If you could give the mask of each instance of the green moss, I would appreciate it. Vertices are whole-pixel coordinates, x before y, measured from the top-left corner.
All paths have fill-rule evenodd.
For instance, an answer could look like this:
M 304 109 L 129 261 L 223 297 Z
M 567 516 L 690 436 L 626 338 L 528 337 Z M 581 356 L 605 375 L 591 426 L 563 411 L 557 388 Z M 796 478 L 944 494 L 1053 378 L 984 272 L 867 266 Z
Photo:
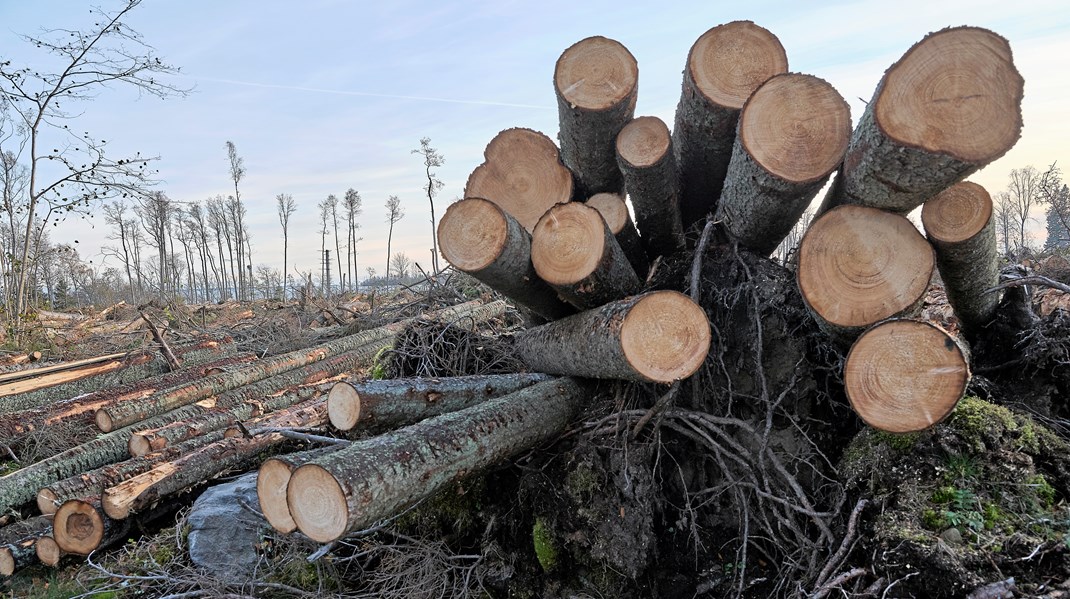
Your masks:
M 572 470 L 567 473 L 565 486 L 567 491 L 574 500 L 578 502 L 585 502 L 595 495 L 601 490 L 602 482 L 601 478 L 592 465 L 588 462 L 581 462 Z
M 1043 475 L 1038 473 L 1026 480 L 1026 484 L 1033 488 L 1036 495 L 1044 507 L 1050 509 L 1054 504 L 1056 491 Z
M 938 531 L 948 528 L 948 522 L 942 513 L 930 508 L 926 508 L 922 513 L 922 524 L 927 530 Z
M 396 522 L 397 527 L 404 532 L 420 535 L 433 536 L 441 536 L 447 534 L 465 534 L 483 530 L 478 526 L 479 514 L 482 509 L 482 500 L 486 492 L 486 483 L 483 477 L 464 480 L 448 485 L 418 507 L 401 516 Z
M 913 450 L 920 435 L 918 432 L 910 433 L 891 433 L 883 431 L 877 431 L 874 436 L 874 442 L 883 444 L 897 452 L 907 452 Z
M 930 497 L 931 502 L 939 505 L 948 504 L 955 500 L 957 494 L 957 490 L 954 486 L 946 485 L 940 487 L 934 491 Z
M 991 530 L 1001 523 L 1006 520 L 1006 516 L 996 503 L 990 502 L 985 502 L 982 507 L 983 524 L 984 530 Z
M 318 569 L 315 565 L 303 559 L 290 559 L 284 561 L 271 578 L 276 582 L 305 590 L 314 591 L 320 587 L 321 579 Z
M 551 571 L 557 566 L 558 560 L 558 550 L 556 546 L 551 532 L 543 519 L 537 517 L 532 532 L 533 542 L 536 556 L 543 570 L 547 572 Z
M 384 347 L 378 351 L 373 360 L 373 364 L 369 373 L 369 377 L 374 380 L 380 380 L 388 378 L 389 374 L 389 365 L 388 352 L 392 350 L 392 347 Z
M 974 451 L 980 452 L 986 449 L 985 438 L 998 437 L 1005 431 L 1017 431 L 1019 427 L 1014 415 L 1011 411 L 1004 407 L 993 404 L 972 396 L 967 396 L 960 401 L 953 412 L 948 423 Z
M 12 461 L 8 461 L 6 462 L 0 462 L 0 476 L 5 476 L 14 472 L 20 469 L 20 465 L 16 462 Z

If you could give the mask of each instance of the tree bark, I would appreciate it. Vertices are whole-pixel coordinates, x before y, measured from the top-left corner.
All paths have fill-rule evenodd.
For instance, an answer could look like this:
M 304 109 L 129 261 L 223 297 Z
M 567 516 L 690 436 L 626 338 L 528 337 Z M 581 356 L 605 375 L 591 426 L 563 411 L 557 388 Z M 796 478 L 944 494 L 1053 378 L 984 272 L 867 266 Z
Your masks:
M 989 323 L 995 315 L 1000 299 L 999 293 L 984 293 L 999 283 L 999 268 L 992 198 L 982 186 L 971 182 L 964 182 L 954 185 L 924 204 L 922 212 L 922 221 L 930 242 L 936 250 L 937 266 L 944 284 L 948 300 L 961 322 L 965 332 L 972 335 Z
M 531 258 L 538 276 L 552 287 L 568 302 L 581 309 L 589 309 L 639 291 L 640 281 L 604 220 L 596 209 L 581 203 L 566 203 L 550 208 L 536 226 L 532 237 Z
M 516 219 L 494 202 L 478 198 L 469 198 L 451 204 L 440 221 L 438 229 L 439 246 L 447 261 L 456 268 L 471 275 L 522 306 L 550 321 L 575 312 L 574 308 L 562 301 L 554 290 L 538 278 L 531 260 L 531 236 Z
M 956 27 L 929 34 L 886 71 L 853 134 L 842 169 L 843 182 L 826 199 L 822 210 L 844 204 L 859 204 L 905 214 L 953 184 L 1004 155 L 1019 140 L 1022 125 L 1021 108 L 1024 82 L 1014 65 L 1008 41 L 993 32 L 975 27 Z
M 684 240 L 680 214 L 679 181 L 671 136 L 665 123 L 659 117 L 637 117 L 623 128 L 616 141 L 617 162 L 635 213 L 636 225 L 641 233 L 641 240 L 648 256 L 670 255 L 684 248 Z
M 754 92 L 742 109 L 732 155 L 717 211 L 717 220 L 723 221 L 731 236 L 745 246 L 765 256 L 770 255 L 790 232 L 830 175 L 841 164 L 851 133 L 850 108 L 837 91 L 826 82 L 813 76 L 798 74 L 781 74 L 771 78 Z
M 682 222 L 685 229 L 715 211 L 730 160 L 739 113 L 748 97 L 771 76 L 787 71 L 787 57 L 781 44 L 773 34 L 749 21 L 736 21 L 712 28 L 701 36 L 691 48 L 685 68 L 681 98 L 676 112 L 673 134 L 673 144 L 680 176 L 680 206 Z
M 616 164 L 614 145 L 617 135 L 634 115 L 638 86 L 638 67 L 634 57 L 620 42 L 599 36 L 593 36 L 577 42 L 562 53 L 555 66 L 554 80 L 559 116 L 559 136 L 562 162 L 574 173 L 579 197 L 588 198 L 598 193 L 623 193 L 624 183 Z
M 869 426 L 894 433 L 902 433 L 923 430 L 943 420 L 954 408 L 965 392 L 970 376 L 967 353 L 955 338 L 937 326 L 926 322 L 904 319 L 894 319 L 879 324 L 866 331 L 853 345 L 847 357 L 844 372 L 845 388 L 853 409 Z
M 11 576 L 17 571 L 35 562 L 36 556 L 34 549 L 34 544 L 37 538 L 50 532 L 52 524 L 51 518 L 44 516 L 38 516 L 19 521 L 0 528 L 0 575 Z
M 430 417 L 463 409 L 490 399 L 511 393 L 534 384 L 553 378 L 548 375 L 533 373 L 515 373 L 517 374 L 468 376 L 434 379 L 422 378 L 379 380 L 367 380 L 357 377 L 335 383 L 328 392 L 328 414 L 332 426 L 342 431 L 350 431 L 357 427 L 382 431 L 411 424 Z
M 586 201 L 587 205 L 596 209 L 602 216 L 625 256 L 640 280 L 645 279 L 649 266 L 649 262 L 641 240 L 629 213 L 623 197 L 614 193 L 599 193 L 592 196 Z
M 297 525 L 290 513 L 286 498 L 287 486 L 293 471 L 303 465 L 339 449 L 339 446 L 329 446 L 306 451 L 276 456 L 269 458 L 263 462 L 258 471 L 257 482 L 257 492 L 261 511 L 268 522 L 274 529 L 284 534 L 289 534 L 297 530 Z
M 461 411 L 440 416 L 393 432 L 356 443 L 297 468 L 289 480 L 287 494 L 289 510 L 300 531 L 317 542 L 329 542 L 340 538 L 350 531 L 363 528 L 428 496 L 452 481 L 524 452 L 559 435 L 578 411 L 586 395 L 580 383 L 570 378 L 540 383 L 517 392 Z
M 513 128 L 501 132 L 492 139 L 484 153 L 485 161 L 470 174 L 465 187 L 464 198 L 483 198 L 496 203 L 517 220 L 530 233 L 539 219 L 554 204 L 570 201 L 574 194 L 573 175 L 561 162 L 558 150 L 551 139 L 543 134 L 529 129 Z
M 799 246 L 797 276 L 802 297 L 817 321 L 838 343 L 848 345 L 867 327 L 891 317 L 915 315 L 920 308 L 935 265 L 934 251 L 907 218 L 876 209 L 859 206 L 841 206 L 824 214 L 812 223 Z
M 709 323 L 703 310 L 688 297 L 675 291 L 654 291 L 620 300 L 555 322 L 519 332 L 516 336 L 516 352 L 534 371 L 576 376 L 668 383 L 689 377 L 701 366 L 710 349 L 711 335 Z

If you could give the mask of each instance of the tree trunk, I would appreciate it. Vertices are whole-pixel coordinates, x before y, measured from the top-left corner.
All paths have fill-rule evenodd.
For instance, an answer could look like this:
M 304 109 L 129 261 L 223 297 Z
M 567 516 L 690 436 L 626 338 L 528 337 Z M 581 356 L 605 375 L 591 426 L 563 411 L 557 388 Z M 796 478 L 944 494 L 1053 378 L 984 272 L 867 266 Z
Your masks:
M 600 213 L 633 269 L 641 281 L 645 279 L 649 266 L 649 262 L 641 240 L 629 213 L 623 197 L 614 193 L 599 193 L 590 197 L 585 204 L 595 208 Z
M 332 425 L 340 431 L 349 431 L 360 425 L 361 429 L 387 430 L 411 424 L 430 417 L 463 409 L 490 399 L 511 393 L 551 378 L 547 375 L 532 373 L 518 373 L 503 375 L 488 375 L 433 379 L 424 378 L 377 380 L 367 381 L 357 377 L 335 383 L 328 392 L 328 415 Z
M 118 352 L 75 361 L 65 362 L 58 364 L 0 374 L 0 383 L 9 383 L 20 380 L 32 378 L 44 378 L 43 375 L 70 370 L 77 369 L 84 366 L 95 365 L 109 362 L 124 358 L 134 352 Z
M 783 74 L 772 77 L 748 99 L 741 113 L 737 135 L 717 211 L 717 220 L 722 220 L 730 234 L 743 245 L 765 256 L 770 255 L 790 232 L 830 175 L 841 164 L 851 133 L 850 108 L 834 88 L 826 82 L 813 76 L 798 74 Z
M 61 549 L 50 532 L 50 533 L 40 537 L 35 541 L 34 548 L 37 558 L 41 564 L 50 567 L 58 567 L 64 558 L 69 554 Z
M 562 162 L 574 173 L 578 192 L 577 197 L 588 198 L 598 193 L 623 193 L 624 183 L 616 163 L 614 146 L 617 135 L 634 115 L 638 85 L 638 67 L 634 57 L 620 42 L 599 36 L 583 39 L 564 51 L 556 63 L 554 77 L 559 119 L 559 135 Z
M 589 309 L 637 292 L 641 286 L 637 276 L 598 210 L 582 203 L 572 202 L 551 207 L 536 225 L 532 238 L 531 259 L 538 276 L 556 290 L 568 302 L 581 309 Z
M 573 308 L 558 298 L 557 293 L 538 277 L 531 260 L 531 235 L 511 216 L 497 204 L 480 198 L 469 198 L 451 204 L 440 221 L 438 230 L 439 246 L 447 261 L 458 269 L 471 275 L 522 306 L 549 320 L 559 318 L 574 312 Z
M 127 367 L 144 364 L 152 361 L 153 355 L 147 352 L 141 352 L 116 359 L 53 372 L 28 378 L 24 378 L 0 385 L 0 398 L 45 389 L 95 376 L 111 373 Z M 14 399 L 21 403 L 22 397 Z
M 684 242 L 679 203 L 679 181 L 671 136 L 665 123 L 657 117 L 638 117 L 623 128 L 616 141 L 617 162 L 623 177 L 626 191 L 631 200 L 642 242 L 648 256 L 669 255 L 684 248 Z
M 51 518 L 44 516 L 39 516 L 19 521 L 0 528 L 0 575 L 11 576 L 17 571 L 35 562 L 36 556 L 34 549 L 34 544 L 37 538 L 50 532 L 52 524 Z
M 570 201 L 574 194 L 572 173 L 561 163 L 558 151 L 552 140 L 543 134 L 529 129 L 513 128 L 501 132 L 492 139 L 484 153 L 485 161 L 470 174 L 465 187 L 464 197 L 483 198 L 496 203 L 517 220 L 530 233 L 537 222 L 550 207 L 556 204 Z
M 341 446 L 334 445 L 301 452 L 275 456 L 264 461 L 258 470 L 257 481 L 257 492 L 261 511 L 268 522 L 274 529 L 284 534 L 289 534 L 297 530 L 297 525 L 290 513 L 286 498 L 287 486 L 293 471 L 299 467 L 323 456 L 328 453 L 338 450 Z
M 930 34 L 916 44 L 885 73 L 852 136 L 842 170 L 843 183 L 826 200 L 822 210 L 843 204 L 859 204 L 905 214 L 950 186 L 1005 154 L 1018 141 L 1022 126 L 1021 107 L 1024 81 L 1013 64 L 1010 46 L 1005 39 L 988 30 L 974 27 L 955 27 Z
M 520 332 L 516 336 L 516 354 L 535 371 L 566 375 L 668 383 L 689 377 L 701 366 L 710 349 L 711 335 L 709 323 L 703 310 L 688 297 L 675 291 L 654 291 L 610 303 L 598 308 Z
M 944 284 L 948 300 L 962 324 L 964 331 L 970 334 L 978 331 L 993 319 L 1000 300 L 999 293 L 984 293 L 999 283 L 999 267 L 992 199 L 983 186 L 970 182 L 962 182 L 949 188 L 924 204 L 922 212 L 922 221 L 930 242 L 936 250 L 937 266 Z
M 849 344 L 866 328 L 884 319 L 916 314 L 931 279 L 935 261 L 933 249 L 906 218 L 872 208 L 857 206 L 841 206 L 826 213 L 814 221 L 800 243 L 797 276 L 802 297 L 817 321 L 839 344 Z
M 55 513 L 53 523 L 53 537 L 60 549 L 70 554 L 87 555 L 97 549 L 108 545 L 118 540 L 129 531 L 129 523 L 107 517 L 101 510 L 99 498 L 92 499 L 74 499 L 66 501 Z
M 730 161 L 739 113 L 748 97 L 771 76 L 787 71 L 787 57 L 781 44 L 773 34 L 749 21 L 736 21 L 715 27 L 702 35 L 691 48 L 685 68 L 681 98 L 675 114 L 673 141 L 680 178 L 680 207 L 684 229 L 715 211 Z
M 461 411 L 440 416 L 393 432 L 356 443 L 297 468 L 288 481 L 287 495 L 289 510 L 300 531 L 313 540 L 323 543 L 339 539 L 350 531 L 363 528 L 433 494 L 448 483 L 528 450 L 559 435 L 579 410 L 587 395 L 580 383 L 570 378 L 540 383 L 517 392 Z
M 923 430 L 944 419 L 963 396 L 970 378 L 967 352 L 952 336 L 937 326 L 926 322 L 904 319 L 894 319 L 879 324 L 866 331 L 853 345 L 847 357 L 844 369 L 844 385 L 853 409 L 869 426 L 893 433 L 903 433 Z

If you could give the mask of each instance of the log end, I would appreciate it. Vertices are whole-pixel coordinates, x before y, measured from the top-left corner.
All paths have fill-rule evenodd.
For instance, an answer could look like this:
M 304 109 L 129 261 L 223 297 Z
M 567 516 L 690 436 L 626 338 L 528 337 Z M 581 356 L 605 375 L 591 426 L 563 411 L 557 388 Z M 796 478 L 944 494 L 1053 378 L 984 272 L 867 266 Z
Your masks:
M 638 66 L 635 58 L 620 42 L 600 36 L 593 36 L 577 42 L 564 51 L 556 63 L 554 81 L 558 95 L 571 107 L 595 111 L 608 110 L 634 94 L 638 81 Z
M 65 501 L 56 512 L 53 522 L 53 528 L 54 538 L 61 550 L 78 555 L 87 555 L 99 547 L 104 535 L 105 524 L 103 516 L 98 509 L 88 502 L 78 499 Z
M 327 406 L 328 418 L 332 426 L 341 431 L 348 431 L 354 428 L 361 418 L 361 402 L 359 394 L 354 386 L 345 382 L 339 382 L 332 386 L 328 393 Z
M 50 515 L 55 514 L 59 507 L 57 500 L 57 495 L 50 489 L 46 487 L 38 490 L 36 498 L 37 505 L 41 514 L 44 515 Z
M 289 464 L 281 460 L 271 458 L 263 462 L 258 471 L 256 488 L 261 510 L 269 524 L 280 533 L 287 534 L 297 530 L 297 525 L 291 515 L 287 502 L 287 487 L 292 474 L 292 470 Z
M 929 238 L 937 242 L 956 243 L 968 240 L 976 235 L 985 228 L 993 214 L 993 201 L 986 189 L 978 184 L 966 181 L 953 185 L 925 203 L 922 209 L 922 223 Z
M 508 237 L 508 222 L 502 208 L 488 200 L 480 198 L 467 198 L 451 204 L 440 220 L 437 233 L 440 247 L 445 258 L 453 266 L 464 272 L 477 272 L 491 265 L 504 251 Z
M 654 382 L 668 383 L 689 377 L 699 369 L 709 352 L 711 341 L 711 329 L 704 310 L 686 295 L 673 291 L 657 291 L 645 295 L 630 309 L 621 326 L 621 344 L 626 361 L 641 375 Z
M 630 217 L 627 206 L 623 198 L 619 194 L 603 192 L 594 195 L 585 202 L 589 206 L 595 208 L 601 215 L 609 228 L 611 233 L 615 235 L 620 233 L 628 222 Z
M 616 138 L 616 150 L 620 158 L 635 168 L 645 168 L 653 166 L 663 159 L 670 149 L 671 137 L 667 124 L 658 117 L 648 116 L 643 116 L 636 118 L 623 128 Z
M 95 422 L 99 430 L 105 433 L 111 432 L 114 428 L 114 422 L 111 416 L 106 409 L 100 409 L 96 411 L 94 416 Z
M 946 332 L 932 324 L 911 320 L 891 320 L 873 327 L 864 333 L 851 348 L 845 364 L 845 388 L 853 409 L 869 426 L 889 432 L 902 433 L 923 430 L 943 420 L 953 409 L 965 392 L 970 376 L 967 358 L 959 344 Z
M 0 547 L 0 575 L 7 576 L 11 576 L 15 573 L 16 567 L 16 563 L 11 551 L 8 547 Z
M 153 449 L 150 442 L 146 436 L 138 433 L 132 433 L 128 442 L 128 452 L 131 457 L 138 457 L 143 456 L 153 451 Z
M 580 282 L 596 270 L 601 262 L 605 249 L 606 235 L 605 230 L 607 226 L 599 212 L 594 208 L 581 203 L 571 203 L 557 204 L 547 211 L 535 226 L 532 239 L 531 256 L 534 267 L 539 277 L 552 285 L 570 285 Z
M 60 562 L 65 553 L 51 536 L 42 536 L 35 541 L 35 552 L 40 562 L 45 565 L 51 567 L 57 566 Z
M 786 72 L 788 67 L 786 52 L 777 37 L 767 30 L 749 21 L 736 21 L 712 28 L 701 36 L 692 47 L 688 59 L 687 70 L 698 92 L 715 104 L 732 109 L 739 110 L 754 91 L 773 75 Z
M 287 486 L 286 499 L 290 514 L 301 532 L 316 542 L 325 543 L 333 541 L 343 536 L 347 532 L 350 515 L 346 495 L 341 486 L 329 471 L 317 464 L 306 464 L 293 471 Z

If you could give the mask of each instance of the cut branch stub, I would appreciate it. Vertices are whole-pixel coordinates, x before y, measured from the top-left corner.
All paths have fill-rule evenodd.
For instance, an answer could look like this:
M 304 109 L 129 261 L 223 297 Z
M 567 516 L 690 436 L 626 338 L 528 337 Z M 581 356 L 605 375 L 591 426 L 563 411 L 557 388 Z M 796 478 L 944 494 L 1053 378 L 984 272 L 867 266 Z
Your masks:
M 497 204 L 516 219 L 530 233 L 539 219 L 552 205 L 570 201 L 573 195 L 573 174 L 561 162 L 558 150 L 551 139 L 543 134 L 529 129 L 513 128 L 501 132 L 492 139 L 484 153 L 485 161 L 472 172 L 466 184 L 464 197 L 484 198 Z
M 598 193 L 587 200 L 586 204 L 598 210 L 623 251 L 629 262 L 640 279 L 645 278 L 649 263 L 641 240 L 629 213 L 626 203 L 621 195 L 614 193 Z
M 449 206 L 439 223 L 438 230 L 439 247 L 447 261 L 456 268 L 471 275 L 519 304 L 548 319 L 552 320 L 573 313 L 575 309 L 559 299 L 555 291 L 538 278 L 531 260 L 531 236 L 518 222 L 497 204 L 481 198 L 470 198 L 456 202 Z
M 851 341 L 867 327 L 889 317 L 911 315 L 919 308 L 932 275 L 935 260 L 933 249 L 905 217 L 875 209 L 858 206 L 841 206 L 826 213 L 814 221 L 800 243 L 798 277 L 801 295 L 818 322 L 839 341 Z
M 567 203 L 557 205 L 548 210 L 538 222 L 532 236 L 531 258 L 538 276 L 552 287 L 568 302 L 581 309 L 592 308 L 636 292 L 640 286 L 637 275 L 598 210 L 583 203 Z
M 843 167 L 843 181 L 826 200 L 826 206 L 853 203 L 905 213 L 927 201 L 942 190 L 1004 155 L 1021 137 L 1023 80 L 1013 63 L 1010 46 L 1004 38 L 988 30 L 975 27 L 955 27 L 930 34 L 916 44 L 885 73 L 853 135 Z
M 641 233 L 641 239 L 648 256 L 668 255 L 684 247 L 684 243 L 679 204 L 679 182 L 670 133 L 665 123 L 657 117 L 646 116 L 637 118 L 623 128 L 616 141 L 618 164 L 625 182 L 625 186 L 635 212 L 636 225 Z
M 949 414 L 964 394 L 970 378 L 967 354 L 952 336 L 933 324 L 907 319 L 885 321 L 869 329 L 854 343 L 847 357 L 844 376 L 846 392 L 854 410 L 868 425 L 888 432 L 901 433 L 923 430 L 939 422 Z
M 992 198 L 982 186 L 971 182 L 961 182 L 949 188 L 924 204 L 922 211 L 922 221 L 929 239 L 936 251 L 938 267 L 949 301 L 967 333 L 977 330 L 990 322 L 994 316 L 1000 299 L 1000 294 L 985 292 L 999 283 L 999 266 Z
M 686 295 L 673 291 L 654 291 L 620 300 L 558 321 L 523 331 L 516 335 L 516 352 L 534 370 L 556 374 L 608 379 L 619 379 L 668 383 L 691 376 L 701 366 L 709 351 L 711 340 L 710 326 L 704 311 Z
M 702 35 L 691 48 L 684 74 L 682 94 L 676 113 L 673 141 L 680 178 L 680 210 L 685 229 L 714 210 L 724 182 L 735 136 L 739 113 L 749 96 L 770 77 L 787 71 L 787 56 L 778 39 L 767 30 L 749 21 L 737 21 L 715 27 Z
M 749 98 L 742 111 L 732 156 L 718 208 L 718 219 L 723 220 L 730 234 L 746 247 L 764 255 L 772 253 L 792 229 L 829 176 L 841 164 L 851 133 L 850 108 L 838 92 L 826 82 L 813 76 L 793 73 L 773 76 Z
M 634 57 L 620 42 L 599 36 L 583 39 L 564 51 L 556 63 L 554 80 L 559 112 L 559 134 L 562 161 L 575 175 L 580 197 L 588 197 L 600 192 L 623 193 L 623 180 L 616 164 L 614 142 L 619 132 L 633 118 L 638 86 L 638 67 Z

